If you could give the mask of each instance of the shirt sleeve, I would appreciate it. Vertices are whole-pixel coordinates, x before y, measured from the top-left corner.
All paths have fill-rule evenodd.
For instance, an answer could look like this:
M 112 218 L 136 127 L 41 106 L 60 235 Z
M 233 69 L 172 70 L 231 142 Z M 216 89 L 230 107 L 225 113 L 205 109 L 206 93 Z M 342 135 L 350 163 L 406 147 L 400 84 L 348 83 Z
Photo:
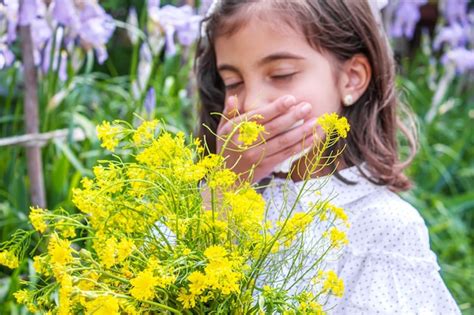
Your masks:
M 358 230 L 348 234 L 351 244 L 347 247 L 339 264 L 339 274 L 345 282 L 345 293 L 342 298 L 333 301 L 336 306 L 328 313 L 336 314 L 461 314 L 457 305 L 440 276 L 435 254 L 430 250 L 428 231 L 423 220 L 415 209 L 407 209 L 405 204 L 400 211 L 387 211 L 383 209 L 371 209 L 370 216 L 360 218 L 365 222 L 357 222 Z

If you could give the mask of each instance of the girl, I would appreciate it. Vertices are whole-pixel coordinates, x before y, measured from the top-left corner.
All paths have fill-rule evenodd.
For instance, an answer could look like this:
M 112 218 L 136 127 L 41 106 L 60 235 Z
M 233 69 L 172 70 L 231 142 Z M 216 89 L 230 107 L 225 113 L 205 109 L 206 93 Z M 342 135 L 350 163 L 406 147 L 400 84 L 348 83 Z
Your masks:
M 274 172 L 275 168 L 293 155 L 310 147 L 315 119 L 325 113 L 335 112 L 347 118 L 352 128 L 346 140 L 337 145 L 346 147 L 334 170 L 327 166 L 315 174 L 307 174 L 304 163 L 293 163 L 291 171 L 292 185 L 295 191 L 308 176 L 315 177 L 311 181 L 326 181 L 322 194 L 337 193 L 333 203 L 346 209 L 351 225 L 348 233 L 349 243 L 337 261 L 327 261 L 345 282 L 345 293 L 330 313 L 338 314 L 459 314 L 459 310 L 439 274 L 435 256 L 429 247 L 428 232 L 423 220 L 415 209 L 400 199 L 396 193 L 408 189 L 411 184 L 403 172 L 413 154 L 404 162 L 400 161 L 397 143 L 397 130 L 401 130 L 413 152 L 416 145 L 409 129 L 402 124 L 397 116 L 399 104 L 394 85 L 394 61 L 386 40 L 377 25 L 368 3 L 362 0 L 225 0 L 214 3 L 213 10 L 205 20 L 205 34 L 199 42 L 196 60 L 196 72 L 202 107 L 200 123 L 209 126 L 212 132 L 201 126 L 200 132 L 212 152 L 219 152 L 222 145 L 213 134 L 225 136 L 239 119 L 261 115 L 259 121 L 266 128 L 265 142 L 244 152 L 238 152 L 231 147 L 226 150 L 227 161 L 241 177 L 251 176 L 254 183 L 268 178 L 270 183 L 263 194 L 265 198 L 283 198 L 282 173 Z M 298 211 L 303 211 L 311 195 L 300 201 Z M 269 209 L 269 215 L 277 218 L 279 214 Z M 212 114 L 221 111 L 226 119 Z M 321 177 L 334 171 L 337 176 Z M 315 228 L 313 239 L 319 237 Z M 253 167 L 251 175 L 248 170 Z

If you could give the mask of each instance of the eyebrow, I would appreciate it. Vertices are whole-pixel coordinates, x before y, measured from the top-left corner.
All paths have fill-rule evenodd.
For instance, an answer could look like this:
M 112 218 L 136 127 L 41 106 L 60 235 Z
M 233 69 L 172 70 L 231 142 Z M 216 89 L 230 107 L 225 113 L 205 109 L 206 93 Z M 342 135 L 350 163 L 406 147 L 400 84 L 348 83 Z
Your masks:
M 256 63 L 256 67 L 260 67 L 271 62 L 273 62 L 277 60 L 286 59 L 301 60 L 305 59 L 304 57 L 287 52 L 277 52 L 269 55 L 263 58 Z M 239 72 L 237 67 L 234 66 L 229 64 L 223 64 L 219 65 L 217 70 L 220 72 L 226 70 L 230 71 Z

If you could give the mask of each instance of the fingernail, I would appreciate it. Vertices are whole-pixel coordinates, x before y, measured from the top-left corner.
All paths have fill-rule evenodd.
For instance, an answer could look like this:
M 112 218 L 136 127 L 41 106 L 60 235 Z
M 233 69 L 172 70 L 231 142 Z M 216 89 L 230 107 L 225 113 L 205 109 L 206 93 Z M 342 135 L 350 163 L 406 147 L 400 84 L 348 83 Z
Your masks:
M 305 103 L 302 107 L 301 109 L 301 113 L 302 115 L 306 115 L 310 113 L 312 109 L 311 105 L 309 103 Z
M 289 107 L 295 104 L 296 100 L 294 96 L 289 95 L 285 97 L 284 101 L 283 101 L 286 107 Z

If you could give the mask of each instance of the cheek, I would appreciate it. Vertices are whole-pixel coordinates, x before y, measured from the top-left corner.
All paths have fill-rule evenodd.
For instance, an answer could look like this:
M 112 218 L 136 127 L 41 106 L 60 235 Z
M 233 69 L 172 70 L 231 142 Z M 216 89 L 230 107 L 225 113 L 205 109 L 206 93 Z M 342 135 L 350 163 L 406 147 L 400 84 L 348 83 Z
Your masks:
M 312 76 L 311 78 L 307 78 L 297 86 L 295 92 L 298 102 L 306 101 L 312 105 L 313 109 L 312 116 L 317 117 L 325 113 L 335 112 L 339 112 L 341 108 L 340 97 L 335 84 L 331 77 L 321 76 Z

